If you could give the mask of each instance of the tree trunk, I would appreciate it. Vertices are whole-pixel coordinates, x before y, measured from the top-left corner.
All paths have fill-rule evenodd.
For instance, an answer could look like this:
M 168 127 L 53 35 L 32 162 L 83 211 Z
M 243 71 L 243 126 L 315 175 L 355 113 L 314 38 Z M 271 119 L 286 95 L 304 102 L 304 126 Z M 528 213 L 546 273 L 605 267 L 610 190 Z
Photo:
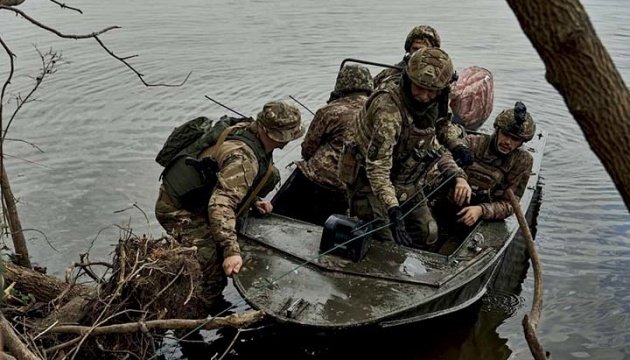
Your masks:
M 6 206 L 6 218 L 8 222 L 15 251 L 17 255 L 17 260 L 18 264 L 24 267 L 31 268 L 31 264 L 25 238 L 19 217 L 17 211 L 15 199 L 11 190 L 9 180 L 4 165 L 4 161 L 0 161 L 0 183 L 3 200 Z M 0 156 L 2 153 L 0 150 Z
M 623 198 L 627 208 L 630 210 L 630 163 L 626 159 L 630 149 L 630 93 L 607 51 L 597 36 L 585 10 L 578 0 L 506 0 L 518 19 L 521 27 L 541 57 L 546 67 L 546 79 L 562 95 L 569 110 L 581 128 L 591 148 L 602 162 Z
M 21 292 L 33 294 L 37 301 L 44 302 L 48 302 L 54 299 L 67 289 L 68 284 L 54 277 L 42 274 L 27 268 L 22 267 L 9 262 L 5 262 L 5 270 L 4 274 L 5 282 L 8 285 L 13 282 L 17 282 L 15 288 Z M 70 299 L 76 296 L 86 296 L 94 292 L 94 289 L 83 285 L 76 285 L 66 293 L 66 299 Z

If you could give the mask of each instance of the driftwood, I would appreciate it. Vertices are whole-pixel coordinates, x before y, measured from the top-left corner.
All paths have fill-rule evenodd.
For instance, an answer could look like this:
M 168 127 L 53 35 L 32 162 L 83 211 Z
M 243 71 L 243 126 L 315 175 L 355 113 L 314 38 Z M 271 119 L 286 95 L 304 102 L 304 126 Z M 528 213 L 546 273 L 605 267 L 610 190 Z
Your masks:
M 246 327 L 262 319 L 265 314 L 261 311 L 247 311 L 249 312 L 235 314 L 224 317 L 217 317 L 206 319 L 177 319 L 157 320 L 142 322 L 117 324 L 106 326 L 101 326 L 94 328 L 86 326 L 66 325 L 62 325 L 51 328 L 49 333 L 64 333 L 82 335 L 88 334 L 92 336 L 111 334 L 120 334 L 147 331 L 148 330 L 189 330 L 198 329 L 209 330 L 224 327 L 230 327 L 239 328 Z
M 518 200 L 510 188 L 505 192 L 510 201 L 517 219 L 523 235 L 526 241 L 528 252 L 533 265 L 534 275 L 534 297 L 530 313 L 525 315 L 522 322 L 526 339 L 529 347 L 534 359 L 539 360 L 545 360 L 550 358 L 549 353 L 544 351 L 543 347 L 536 335 L 536 329 L 539 323 L 541 313 L 543 298 L 543 282 L 541 264 L 539 256 L 536 250 L 532 235 L 526 219 L 521 208 Z
M 3 315 L 0 312 L 0 326 L 2 339 L 7 349 L 20 360 L 41 360 L 41 358 L 37 356 L 23 343 L 15 332 L 13 328 Z
M 6 261 L 4 277 L 7 284 L 14 282 L 16 283 L 15 288 L 21 292 L 33 294 L 38 301 L 47 302 L 54 300 L 65 291 L 66 293 L 65 297 L 69 299 L 78 296 L 85 296 L 93 292 L 95 288 L 82 285 L 75 285 L 70 288 L 70 284 L 51 276 L 42 274 L 33 270 L 19 266 Z

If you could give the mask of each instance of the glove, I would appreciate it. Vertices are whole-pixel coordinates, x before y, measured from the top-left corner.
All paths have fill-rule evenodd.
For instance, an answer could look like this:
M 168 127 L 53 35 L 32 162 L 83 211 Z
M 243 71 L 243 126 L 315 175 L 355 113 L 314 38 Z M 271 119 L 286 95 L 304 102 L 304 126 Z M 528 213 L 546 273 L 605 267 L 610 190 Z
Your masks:
M 469 166 L 474 162 L 475 158 L 473 151 L 465 145 L 458 145 L 451 151 L 455 161 L 457 162 L 459 166 Z
M 396 243 L 405 246 L 409 246 L 414 242 L 407 231 L 406 231 L 401 208 L 398 205 L 388 209 L 388 216 L 390 220 L 390 225 L 393 236 Z

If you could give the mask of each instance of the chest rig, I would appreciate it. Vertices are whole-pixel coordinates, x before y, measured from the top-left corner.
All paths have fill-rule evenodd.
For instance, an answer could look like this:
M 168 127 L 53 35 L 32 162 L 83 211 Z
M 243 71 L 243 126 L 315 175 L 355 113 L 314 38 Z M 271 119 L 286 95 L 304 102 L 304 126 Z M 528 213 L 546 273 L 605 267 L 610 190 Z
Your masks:
M 491 150 L 492 145 L 496 140 L 495 134 L 491 136 L 483 136 L 480 144 L 475 151 L 475 161 L 469 166 L 465 170 L 468 176 L 468 182 L 475 195 L 476 202 L 492 202 L 494 198 L 502 196 L 505 189 L 504 181 L 514 164 L 516 157 L 516 151 L 506 155 L 501 155 Z

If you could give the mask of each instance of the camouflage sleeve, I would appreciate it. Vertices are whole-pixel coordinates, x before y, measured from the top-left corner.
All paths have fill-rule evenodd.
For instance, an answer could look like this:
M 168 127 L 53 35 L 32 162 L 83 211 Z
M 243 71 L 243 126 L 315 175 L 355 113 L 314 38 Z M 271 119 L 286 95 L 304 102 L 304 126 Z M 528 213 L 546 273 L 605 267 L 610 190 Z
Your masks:
M 464 139 L 465 135 L 466 135 L 464 129 L 460 125 L 453 123 L 450 116 L 446 116 L 436 120 L 436 125 L 435 125 L 437 140 L 449 150 L 453 151 L 452 150 L 459 145 L 465 145 L 466 143 Z
M 304 160 L 308 160 L 314 155 L 316 151 L 320 146 L 322 142 L 322 138 L 326 132 L 328 125 L 328 117 L 325 110 L 321 109 L 317 111 L 310 124 L 307 132 L 301 145 L 301 154 Z
M 211 236 L 223 252 L 224 257 L 241 254 L 237 241 L 236 224 L 236 214 L 239 205 L 244 199 L 252 185 L 258 170 L 258 164 L 254 154 L 246 146 L 229 150 L 217 156 L 220 168 L 217 184 L 208 204 L 208 214 Z
M 401 131 L 402 119 L 399 110 L 393 101 L 387 95 L 375 98 L 369 108 L 366 115 L 368 118 L 367 124 L 372 124 L 372 128 L 366 130 L 371 136 L 368 146 L 366 156 L 366 173 L 373 192 L 380 201 L 384 204 L 386 209 L 399 205 L 396 195 L 395 189 L 390 179 L 392 164 L 393 150 Z
M 442 173 L 444 179 L 452 179 L 456 177 L 460 177 L 467 180 L 467 176 L 463 169 L 460 168 L 454 160 L 451 153 L 443 149 L 443 153 L 436 164 L 441 175 Z
M 520 149 L 518 158 L 515 160 L 515 164 L 505 179 L 505 186 L 503 190 L 510 189 L 514 192 L 515 196 L 519 199 L 523 194 L 526 188 L 532 168 L 533 160 L 532 155 Z M 480 204 L 483 211 L 482 218 L 486 220 L 501 220 L 510 216 L 515 212 L 507 196 L 504 195 L 496 201 L 489 203 Z

